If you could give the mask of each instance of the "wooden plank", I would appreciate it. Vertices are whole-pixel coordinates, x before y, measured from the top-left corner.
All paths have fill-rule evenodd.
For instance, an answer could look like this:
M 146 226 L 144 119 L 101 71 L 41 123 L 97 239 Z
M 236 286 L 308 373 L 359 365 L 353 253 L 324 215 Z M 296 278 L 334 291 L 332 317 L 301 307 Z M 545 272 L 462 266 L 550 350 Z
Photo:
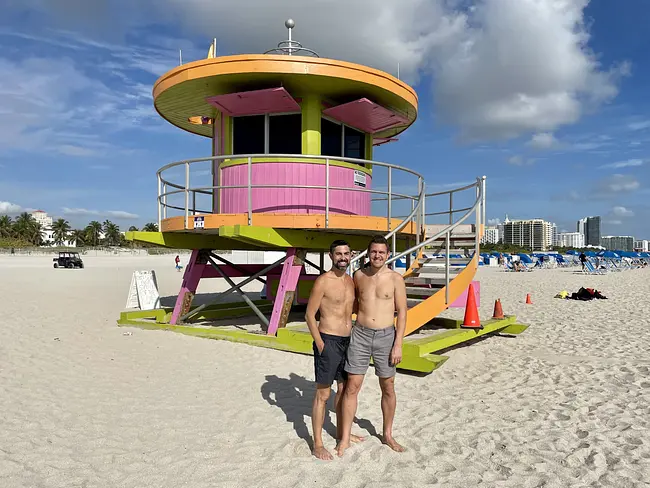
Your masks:
M 413 339 L 405 339 L 404 348 L 413 348 L 413 354 L 417 354 L 422 355 L 442 350 L 464 342 L 472 340 L 478 337 L 497 332 L 507 327 L 515 322 L 515 317 L 511 316 L 503 320 L 490 320 L 482 323 L 484 329 L 459 329 L 449 330 L 426 337 Z

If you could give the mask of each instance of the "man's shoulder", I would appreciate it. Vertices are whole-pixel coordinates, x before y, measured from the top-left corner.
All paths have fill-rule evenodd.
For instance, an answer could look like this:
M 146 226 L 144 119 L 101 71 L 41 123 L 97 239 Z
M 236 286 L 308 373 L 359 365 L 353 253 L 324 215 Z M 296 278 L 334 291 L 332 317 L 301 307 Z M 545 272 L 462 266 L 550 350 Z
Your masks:
M 320 285 L 322 284 L 329 279 L 330 279 L 330 272 L 328 271 L 322 274 L 317 277 L 314 283 L 315 287 L 316 285 Z
M 389 275 L 392 280 L 397 283 L 403 282 L 404 280 L 403 275 L 400 273 L 394 270 L 389 270 Z

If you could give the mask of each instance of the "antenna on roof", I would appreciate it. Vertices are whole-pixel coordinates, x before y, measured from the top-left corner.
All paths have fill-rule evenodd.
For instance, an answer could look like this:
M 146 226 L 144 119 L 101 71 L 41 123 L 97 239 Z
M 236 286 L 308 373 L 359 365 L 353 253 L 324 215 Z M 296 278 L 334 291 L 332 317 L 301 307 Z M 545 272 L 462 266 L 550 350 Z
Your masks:
M 288 30 L 288 40 L 280 42 L 276 48 L 267 51 L 263 54 L 286 54 L 290 56 L 296 53 L 300 52 L 301 55 L 308 55 L 318 57 L 320 56 L 313 50 L 303 47 L 301 43 L 292 39 L 292 30 L 295 26 L 295 23 L 293 19 L 287 19 L 285 22 L 285 26 Z
M 183 64 L 182 59 L 182 49 L 179 49 L 179 66 Z
M 397 66 L 397 77 L 399 81 L 400 78 L 400 64 L 398 61 Z

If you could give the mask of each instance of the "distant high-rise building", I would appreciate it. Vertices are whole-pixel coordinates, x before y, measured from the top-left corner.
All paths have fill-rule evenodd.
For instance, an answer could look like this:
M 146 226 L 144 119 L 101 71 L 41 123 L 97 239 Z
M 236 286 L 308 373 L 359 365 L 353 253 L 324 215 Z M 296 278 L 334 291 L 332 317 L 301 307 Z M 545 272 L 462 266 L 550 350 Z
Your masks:
M 485 230 L 484 235 L 481 241 L 484 244 L 498 244 L 500 236 L 498 227 L 490 227 L 486 227 Z
M 585 247 L 584 236 L 581 232 L 572 232 L 570 233 L 562 233 L 558 234 L 558 246 L 563 247 L 578 249 Z
M 577 222 L 577 232 L 582 233 L 585 237 L 585 245 L 600 246 L 601 234 L 601 220 L 600 216 L 594 216 L 581 219 Z
M 606 249 L 611 250 L 630 251 L 630 252 L 634 250 L 634 237 L 630 236 L 603 236 L 601 239 L 602 244 Z
M 639 240 L 634 242 L 634 250 L 640 252 L 648 252 L 650 249 L 650 241 L 646 240 Z
M 517 220 L 504 222 L 504 226 L 503 243 L 514 245 L 534 250 L 547 251 L 553 244 L 553 240 L 554 232 L 553 228 L 554 224 L 540 219 L 533 219 L 529 220 Z

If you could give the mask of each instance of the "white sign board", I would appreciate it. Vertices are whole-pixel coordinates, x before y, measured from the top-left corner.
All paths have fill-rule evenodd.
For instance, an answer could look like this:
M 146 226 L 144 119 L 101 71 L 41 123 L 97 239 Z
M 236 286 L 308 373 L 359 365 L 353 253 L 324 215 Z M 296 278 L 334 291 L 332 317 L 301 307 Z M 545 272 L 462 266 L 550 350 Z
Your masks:
M 361 171 L 355 170 L 354 175 L 354 184 L 355 186 L 366 187 L 366 175 L 365 173 Z
M 143 310 L 149 310 L 154 309 L 160 306 L 160 297 L 156 281 L 155 271 L 135 271 L 133 274 L 128 294 L 126 307 L 127 309 L 136 308 Z
M 194 219 L 194 229 L 204 229 L 204 217 L 202 216 L 195 216 Z

